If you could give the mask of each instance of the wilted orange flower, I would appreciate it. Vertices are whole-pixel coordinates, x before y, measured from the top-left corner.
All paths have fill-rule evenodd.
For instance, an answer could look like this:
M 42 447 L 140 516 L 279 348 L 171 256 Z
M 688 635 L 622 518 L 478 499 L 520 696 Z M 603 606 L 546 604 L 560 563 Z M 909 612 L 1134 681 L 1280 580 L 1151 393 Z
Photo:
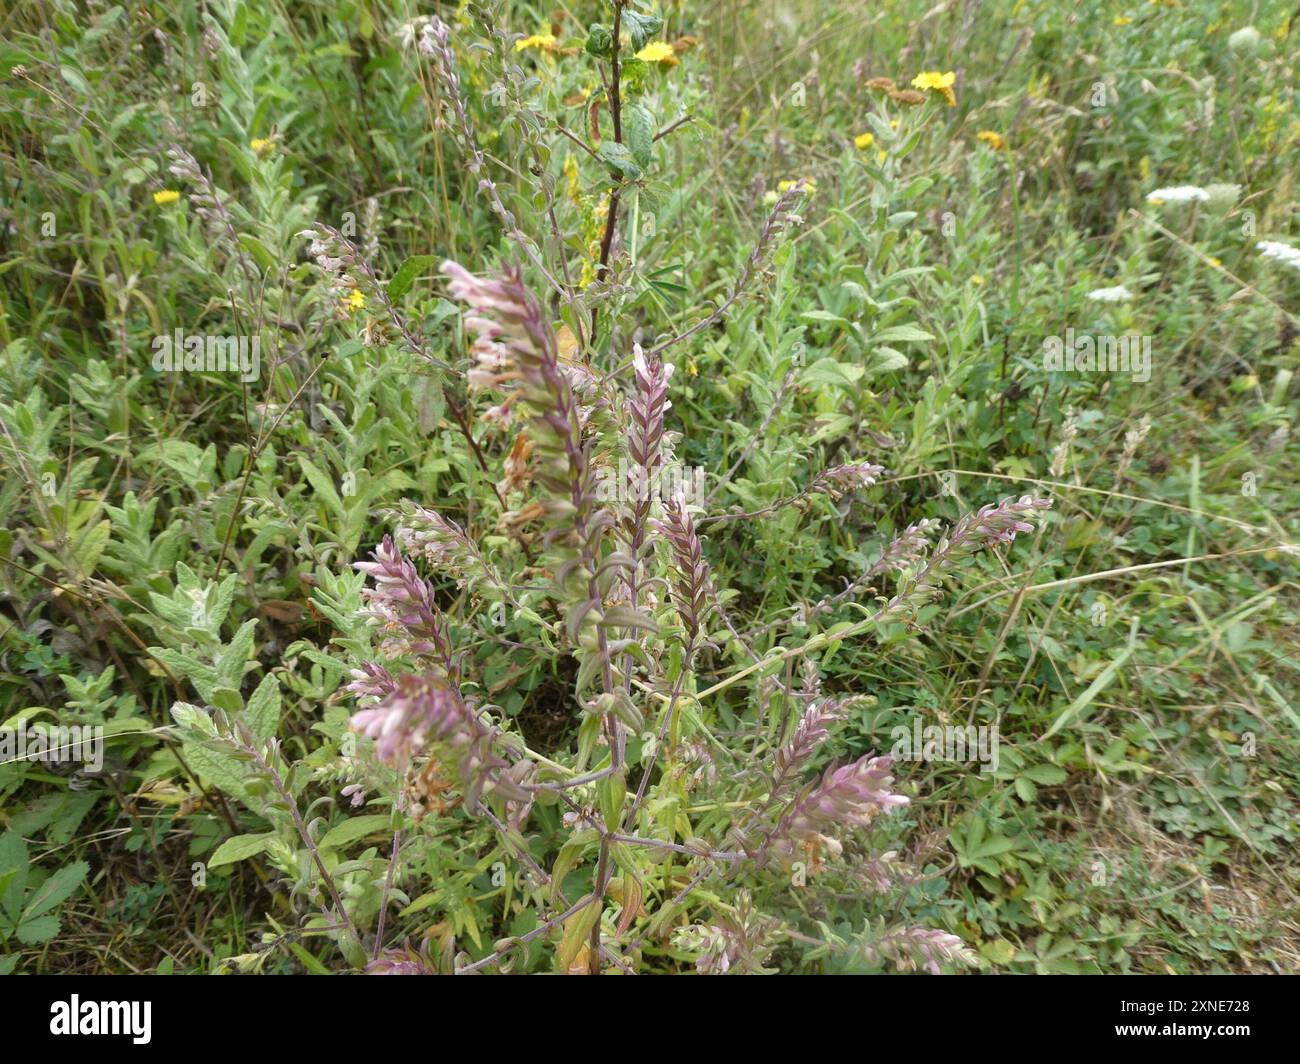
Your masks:
M 924 103 L 926 99 L 925 93 L 914 90 L 908 89 L 906 90 L 900 90 L 890 93 L 890 97 L 896 102 L 910 106 L 914 106 Z

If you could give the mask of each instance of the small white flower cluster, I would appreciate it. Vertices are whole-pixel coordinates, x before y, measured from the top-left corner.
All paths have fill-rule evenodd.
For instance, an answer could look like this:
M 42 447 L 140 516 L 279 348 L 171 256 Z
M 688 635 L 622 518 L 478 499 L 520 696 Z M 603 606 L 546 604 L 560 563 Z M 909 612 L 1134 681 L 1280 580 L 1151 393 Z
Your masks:
M 1175 186 L 1156 189 L 1146 196 L 1147 203 L 1158 204 L 1175 203 L 1206 202 L 1212 197 L 1206 190 L 1196 186 Z
M 1214 183 L 1206 186 L 1205 191 L 1209 201 L 1213 205 L 1221 207 L 1230 207 L 1239 199 L 1242 191 L 1242 185 L 1227 183 Z
M 1277 241 L 1262 241 L 1256 244 L 1256 250 L 1260 252 L 1261 257 L 1279 262 L 1300 271 L 1300 249 L 1291 246 Z
M 1094 289 L 1087 293 L 1085 298 L 1093 301 L 1105 303 L 1118 303 L 1125 302 L 1133 298 L 1133 294 L 1123 285 Z
M 410 48 L 429 31 L 431 20 L 430 16 L 418 16 L 401 24 L 399 28 L 399 40 L 404 49 Z

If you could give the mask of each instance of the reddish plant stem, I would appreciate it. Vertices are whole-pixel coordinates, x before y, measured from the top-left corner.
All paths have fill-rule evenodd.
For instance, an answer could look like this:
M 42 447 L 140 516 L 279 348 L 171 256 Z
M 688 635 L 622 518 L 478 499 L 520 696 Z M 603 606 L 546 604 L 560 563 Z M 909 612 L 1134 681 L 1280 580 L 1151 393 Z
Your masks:
M 622 0 L 616 0 L 612 36 L 612 73 L 608 94 L 615 142 L 622 144 L 620 76 L 620 66 L 619 61 Z M 619 186 L 611 190 L 596 276 L 597 281 L 603 281 L 608 273 L 608 266 L 617 219 L 620 195 Z M 599 311 L 592 309 L 592 337 L 595 338 Z
M 622 143 L 619 52 L 620 44 L 622 0 L 616 0 L 612 36 L 612 72 L 609 94 L 612 124 L 616 143 Z M 607 274 L 614 232 L 617 222 L 620 188 L 611 190 L 604 234 L 602 238 L 597 280 L 603 280 Z M 599 909 L 603 909 L 604 894 L 611 872 L 608 836 L 601 839 L 594 891 Z M 589 947 L 589 972 L 594 975 L 600 972 L 601 920 L 598 913 L 591 932 Z M 611 748 L 611 764 L 620 768 L 622 759 L 617 723 L 611 719 L 606 724 L 608 738 Z M 597 328 L 598 311 L 593 308 L 591 333 L 594 342 Z M 605 664 L 606 691 L 612 686 L 607 658 Z M 605 653 L 603 629 L 601 651 Z

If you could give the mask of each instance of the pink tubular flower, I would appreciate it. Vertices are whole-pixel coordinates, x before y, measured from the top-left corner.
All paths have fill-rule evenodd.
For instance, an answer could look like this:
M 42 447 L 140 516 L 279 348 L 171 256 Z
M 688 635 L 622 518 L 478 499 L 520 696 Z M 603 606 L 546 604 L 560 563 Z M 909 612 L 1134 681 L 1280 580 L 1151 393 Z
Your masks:
M 525 286 L 518 271 L 509 271 L 497 277 L 479 277 L 452 260 L 442 263 L 442 271 L 449 279 L 449 290 L 452 297 L 467 304 L 471 311 L 464 316 L 465 329 L 475 337 L 472 351 L 476 362 L 469 375 L 471 389 L 498 387 L 516 381 L 543 392 L 569 392 L 568 382 L 559 371 L 554 335 L 545 319 L 541 306 Z M 562 398 L 553 394 L 552 403 Z
M 433 590 L 418 574 L 413 563 L 404 558 L 390 536 L 386 535 L 370 562 L 353 563 L 355 568 L 371 577 L 375 586 L 361 592 L 368 604 L 370 616 L 382 624 L 394 655 L 405 653 L 432 657 L 450 673 L 453 669 L 451 651 L 442 614 L 434 602 Z
M 864 949 L 866 957 L 873 962 L 883 958 L 891 961 L 901 971 L 912 971 L 922 964 L 933 975 L 941 974 L 940 961 L 970 967 L 977 964 L 977 957 L 958 936 L 941 930 L 919 927 L 897 927 L 885 932 L 876 940 L 867 944 Z
M 790 776 L 808 762 L 820 746 L 829 736 L 829 726 L 843 716 L 843 704 L 839 700 L 823 699 L 814 702 L 807 708 L 789 741 L 776 752 L 774 780 L 772 794 L 779 793 Z
M 395 535 L 400 546 L 409 553 L 423 556 L 430 565 L 460 577 L 478 561 L 478 547 L 460 526 L 436 511 L 406 501 L 396 515 L 401 520 Z
M 646 356 L 639 344 L 634 346 L 634 372 L 636 388 L 628 398 L 627 409 L 629 419 L 627 437 L 629 456 L 637 470 L 637 483 L 623 520 L 624 529 L 634 560 L 639 563 L 646 546 L 646 535 L 652 504 L 652 484 L 661 467 L 662 449 L 666 413 L 672 405 L 668 398 L 668 385 L 675 367 L 664 363 L 655 355 Z M 633 574 L 630 580 L 630 589 L 634 599 L 639 588 L 637 575 Z
M 1039 500 L 1025 494 L 1019 499 L 1009 498 L 995 504 L 986 504 L 975 513 L 963 517 L 954 527 L 949 539 L 950 549 L 977 549 L 982 546 L 1012 543 L 1016 534 L 1034 532 L 1034 526 L 1028 519 L 1037 511 L 1051 508 L 1051 500 Z
M 824 494 L 837 501 L 849 492 L 873 486 L 885 468 L 880 465 L 863 461 L 859 461 L 840 465 L 824 470 L 815 477 L 808 489 L 809 494 Z
M 481 795 L 490 788 L 509 802 L 529 803 L 527 764 L 514 769 L 492 749 L 494 734 L 449 680 L 435 673 L 421 675 L 404 675 L 397 680 L 393 691 L 378 704 L 354 712 L 350 722 L 352 729 L 376 741 L 376 750 L 381 760 L 401 766 L 430 742 L 441 742 L 453 752 L 463 784 L 466 809 L 477 810 Z
M 679 495 L 665 502 L 663 521 L 650 523 L 652 528 L 664 536 L 670 546 L 675 564 L 670 583 L 670 594 L 679 617 L 687 633 L 688 645 L 694 645 L 700 634 L 703 623 L 714 607 L 709 581 L 710 567 L 704 559 L 702 549 L 693 518 L 687 510 L 684 499 Z
M 473 728 L 476 722 L 455 689 L 444 679 L 431 675 L 404 675 L 397 680 L 391 692 L 376 705 L 356 712 L 351 719 L 351 728 L 376 741 L 379 758 L 388 762 L 402 762 L 432 739 L 442 739 Z
M 987 504 L 974 513 L 963 516 L 953 527 L 949 536 L 937 543 L 926 562 L 917 574 L 913 583 L 889 601 L 888 611 L 908 611 L 918 609 L 940 596 L 940 582 L 961 560 L 984 548 L 1012 543 L 1017 534 L 1033 532 L 1035 527 L 1031 519 L 1052 506 L 1052 501 L 1025 496 L 1009 498 L 995 504 Z
M 910 525 L 884 548 L 880 557 L 867 571 L 862 579 L 865 580 L 888 571 L 902 572 L 918 562 L 924 555 L 929 545 L 929 535 L 938 525 L 937 521 L 924 518 Z
M 738 892 L 734 913 L 722 915 L 713 924 L 696 924 L 681 928 L 674 935 L 675 944 L 680 948 L 697 954 L 695 963 L 698 974 L 705 975 L 747 974 L 771 974 L 774 970 L 764 966 L 777 941 L 777 921 L 756 912 L 749 891 Z
M 360 667 L 351 670 L 352 680 L 344 687 L 349 693 L 359 698 L 364 697 L 383 698 L 393 690 L 396 682 L 386 668 L 373 662 L 363 662 Z
M 383 950 L 363 969 L 365 975 L 438 975 L 436 965 L 429 954 L 427 941 L 419 948 L 412 945 L 408 939 L 402 947 Z
M 773 836 L 772 843 L 778 853 L 788 854 L 795 844 L 822 843 L 835 854 L 843 851 L 840 842 L 824 833 L 834 828 L 862 828 L 870 825 L 878 814 L 908 804 L 908 797 L 890 792 L 893 779 L 889 771 L 893 759 L 889 756 L 873 757 L 868 755 L 837 769 L 828 769 L 820 782 L 802 798 L 792 804 L 783 816 Z
M 534 479 L 551 497 L 520 512 L 524 521 L 541 516 L 551 524 L 547 545 L 559 541 L 589 552 L 588 535 L 598 535 L 611 518 L 597 511 L 590 445 L 584 442 L 584 420 L 573 383 L 580 375 L 560 361 L 555 335 L 540 303 L 525 285 L 520 270 L 511 267 L 498 276 L 480 277 L 451 260 L 442 264 L 452 297 L 469 305 L 463 325 L 475 338 L 471 352 L 475 362 L 468 374 L 472 392 L 485 388 L 504 389 L 514 400 L 513 409 L 522 412 L 535 447 L 532 464 Z

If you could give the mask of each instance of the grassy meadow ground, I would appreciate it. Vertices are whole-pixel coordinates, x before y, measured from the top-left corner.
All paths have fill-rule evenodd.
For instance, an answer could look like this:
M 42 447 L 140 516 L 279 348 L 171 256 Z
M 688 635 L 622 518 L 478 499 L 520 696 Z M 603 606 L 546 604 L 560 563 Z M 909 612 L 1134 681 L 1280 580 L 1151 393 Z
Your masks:
M 800 683 L 847 697 L 835 756 L 887 752 L 916 725 L 997 727 L 996 764 L 930 756 L 892 766 L 909 806 L 887 819 L 915 876 L 880 910 L 853 887 L 752 895 L 789 932 L 762 955 L 781 971 L 877 970 L 869 929 L 899 914 L 962 940 L 944 970 L 1047 973 L 1300 972 L 1300 613 L 1297 444 L 1300 264 L 1300 127 L 1293 4 L 1215 0 L 887 0 L 725 0 L 631 5 L 621 71 L 629 152 L 612 135 L 608 63 L 584 48 L 612 2 L 43 1 L 0 14 L 0 470 L 0 725 L 103 727 L 102 767 L 0 758 L 0 972 L 352 971 L 409 937 L 432 968 L 533 931 L 515 971 L 598 965 L 580 917 L 614 904 L 589 940 L 648 970 L 691 971 L 698 951 L 653 918 L 687 880 L 691 839 L 722 839 L 762 787 L 718 752 L 736 735 L 756 735 L 753 763 L 771 761 Z M 466 681 L 545 765 L 583 768 L 597 739 L 555 602 L 541 527 L 499 519 L 539 494 L 520 443 L 463 384 L 468 342 L 441 260 L 478 271 L 519 261 L 569 362 L 594 373 L 593 426 L 634 351 L 703 323 L 671 348 L 667 427 L 678 462 L 702 476 L 698 530 L 719 598 L 689 691 L 780 658 L 686 708 L 695 739 L 661 763 L 641 827 L 678 846 L 642 863 L 603 841 L 565 844 L 564 807 L 540 803 L 521 842 L 558 884 L 549 899 L 497 874 L 514 844 L 458 803 L 461 780 L 424 772 L 423 819 L 403 822 L 402 862 L 391 861 L 394 817 L 373 774 L 354 809 L 348 670 L 375 656 L 354 561 L 370 558 L 404 498 L 453 516 L 524 592 L 494 605 L 482 581 L 429 578 L 467 656 Z M 893 592 L 898 573 L 834 600 L 905 528 L 1027 493 L 1053 502 L 1033 531 L 962 562 L 912 618 L 835 638 Z M 257 373 L 159 371 L 154 340 L 176 331 L 259 340 Z M 285 771 L 266 775 L 213 753 L 175 703 L 244 714 Z M 477 173 L 444 71 L 422 44 L 431 14 L 440 15 L 483 164 Z M 673 925 L 746 919 L 732 879 L 693 892 Z M 349 238 L 361 258 L 340 290 L 302 232 L 326 224 Z M 611 856 L 619 870 L 599 904 L 544 928 L 559 884 L 578 898 Z M 1082 339 L 1134 338 L 1123 369 L 1052 362 Z M 885 467 L 872 484 L 840 495 L 815 486 L 817 472 L 860 459 Z M 336 882 L 362 942 L 340 945 L 318 918 Z M 794 182 L 799 218 L 763 233 Z M 315 845 L 305 845 L 278 785 L 283 782 Z

